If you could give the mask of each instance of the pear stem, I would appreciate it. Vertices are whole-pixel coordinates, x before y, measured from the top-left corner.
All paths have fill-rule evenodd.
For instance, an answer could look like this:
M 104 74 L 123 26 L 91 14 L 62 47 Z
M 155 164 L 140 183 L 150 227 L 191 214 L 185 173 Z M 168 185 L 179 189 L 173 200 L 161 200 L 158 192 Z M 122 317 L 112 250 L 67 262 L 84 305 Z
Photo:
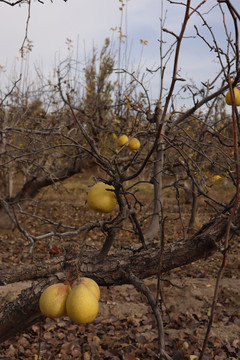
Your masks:
M 66 278 L 64 282 L 64 285 L 70 285 L 68 280 L 70 273 L 70 271 L 68 271 Z
M 76 268 L 77 276 L 78 283 L 80 280 L 80 276 L 78 266 L 78 264 L 76 264 Z

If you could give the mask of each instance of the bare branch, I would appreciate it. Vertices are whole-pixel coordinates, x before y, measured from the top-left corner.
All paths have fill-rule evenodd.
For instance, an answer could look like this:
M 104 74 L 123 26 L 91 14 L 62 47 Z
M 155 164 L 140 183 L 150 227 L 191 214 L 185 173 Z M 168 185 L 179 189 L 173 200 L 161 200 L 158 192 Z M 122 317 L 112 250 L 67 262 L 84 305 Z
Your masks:
M 219 4 L 220 3 L 226 3 L 228 7 L 230 12 L 238 17 L 239 21 L 240 19 L 240 15 L 232 4 L 229 0 L 217 0 Z
M 21 56 L 23 59 L 24 55 L 24 50 L 25 42 L 27 41 L 28 37 L 28 31 L 30 19 L 31 5 L 31 0 L 28 0 L 28 14 L 26 22 L 25 34 L 20 50 Z

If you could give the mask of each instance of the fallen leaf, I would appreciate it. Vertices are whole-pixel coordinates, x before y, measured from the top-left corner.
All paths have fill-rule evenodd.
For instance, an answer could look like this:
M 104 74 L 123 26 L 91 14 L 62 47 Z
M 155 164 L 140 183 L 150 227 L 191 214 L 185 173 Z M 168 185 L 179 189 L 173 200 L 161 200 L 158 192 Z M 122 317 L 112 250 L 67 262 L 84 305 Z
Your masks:
M 194 355 L 190 355 L 189 358 L 189 360 L 194 360 L 198 359 L 198 356 Z

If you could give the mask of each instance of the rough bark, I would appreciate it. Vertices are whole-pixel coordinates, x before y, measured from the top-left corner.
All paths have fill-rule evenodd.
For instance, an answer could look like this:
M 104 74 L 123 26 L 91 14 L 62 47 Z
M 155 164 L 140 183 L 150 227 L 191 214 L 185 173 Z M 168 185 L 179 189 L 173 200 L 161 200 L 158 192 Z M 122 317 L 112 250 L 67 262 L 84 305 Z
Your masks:
M 151 241 L 158 233 L 160 229 L 161 225 L 162 216 L 163 196 L 162 198 L 163 192 L 162 185 L 162 174 L 164 162 L 164 143 L 163 139 L 164 131 L 164 126 L 162 126 L 160 135 L 157 143 L 157 147 L 155 152 L 153 170 L 153 175 L 152 180 L 153 178 L 154 192 L 154 204 L 153 215 L 150 222 L 149 226 L 144 234 L 145 241 Z M 155 121 L 157 126 L 160 126 L 162 111 L 160 103 L 158 103 L 155 110 Z
M 41 319 L 41 315 L 38 306 L 38 300 L 43 289 L 51 283 L 64 280 L 68 271 L 75 268 L 75 264 L 79 261 L 77 254 L 73 251 L 67 251 L 67 256 L 61 256 L 41 263 L 29 265 L 23 265 L 9 269 L 4 269 L 0 271 L 0 277 L 2 284 L 13 282 L 20 280 L 35 279 L 33 286 L 23 291 L 14 302 L 6 304 L 0 314 L 0 342 L 4 341 L 18 333 L 23 331 Z M 158 273 L 160 250 L 158 247 L 134 253 L 129 250 L 122 250 L 106 257 L 102 263 L 96 261 L 96 253 L 92 252 L 86 252 L 81 259 L 81 271 L 83 275 L 95 279 L 99 285 L 104 286 L 120 285 L 126 282 L 126 278 L 123 273 L 132 273 L 139 278 L 142 279 L 149 277 Z M 220 216 L 206 224 L 191 238 L 165 245 L 163 254 L 162 273 L 170 270 L 174 268 L 188 264 L 196 260 L 209 257 L 217 251 L 219 244 L 224 235 L 226 226 L 228 220 L 228 216 Z M 235 218 L 235 226 L 240 227 L 239 212 Z

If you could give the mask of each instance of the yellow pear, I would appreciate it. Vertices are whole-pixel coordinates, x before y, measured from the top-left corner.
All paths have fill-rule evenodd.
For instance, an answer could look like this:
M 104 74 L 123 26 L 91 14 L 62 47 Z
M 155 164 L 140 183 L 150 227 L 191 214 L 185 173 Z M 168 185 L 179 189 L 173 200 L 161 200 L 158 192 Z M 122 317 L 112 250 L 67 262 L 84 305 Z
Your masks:
M 240 106 L 240 90 L 236 87 L 234 87 L 234 93 L 236 106 Z M 230 91 L 228 91 L 225 97 L 226 102 L 228 105 L 232 105 L 232 101 L 230 93 Z
M 53 318 L 57 318 L 66 315 L 66 300 L 68 295 L 71 288 L 69 284 L 59 283 L 50 286 L 45 289 L 41 295 L 39 301 L 39 307 L 43 315 L 47 317 Z
M 77 280 L 72 283 L 72 288 L 79 285 L 79 284 L 83 284 L 85 285 L 93 292 L 99 302 L 100 296 L 100 289 L 98 285 L 93 279 L 85 277 L 81 277 L 81 278 Z
M 93 321 L 96 317 L 98 313 L 99 308 L 99 304 L 96 296 L 84 283 L 80 283 L 80 284 L 72 288 L 67 298 L 66 307 L 67 313 L 71 320 L 79 324 L 84 324 Z
M 90 188 L 87 198 L 87 203 L 90 208 L 94 210 L 98 211 L 102 213 L 108 213 L 112 211 L 115 207 L 117 203 L 117 199 L 116 195 L 114 191 L 114 187 L 110 185 L 106 184 L 102 182 L 99 182 Z
M 140 142 L 137 138 L 133 138 L 129 141 L 128 146 L 131 150 L 136 151 L 140 148 Z
M 118 145 L 121 146 L 122 146 L 128 142 L 128 136 L 124 135 L 121 135 L 118 140 Z

